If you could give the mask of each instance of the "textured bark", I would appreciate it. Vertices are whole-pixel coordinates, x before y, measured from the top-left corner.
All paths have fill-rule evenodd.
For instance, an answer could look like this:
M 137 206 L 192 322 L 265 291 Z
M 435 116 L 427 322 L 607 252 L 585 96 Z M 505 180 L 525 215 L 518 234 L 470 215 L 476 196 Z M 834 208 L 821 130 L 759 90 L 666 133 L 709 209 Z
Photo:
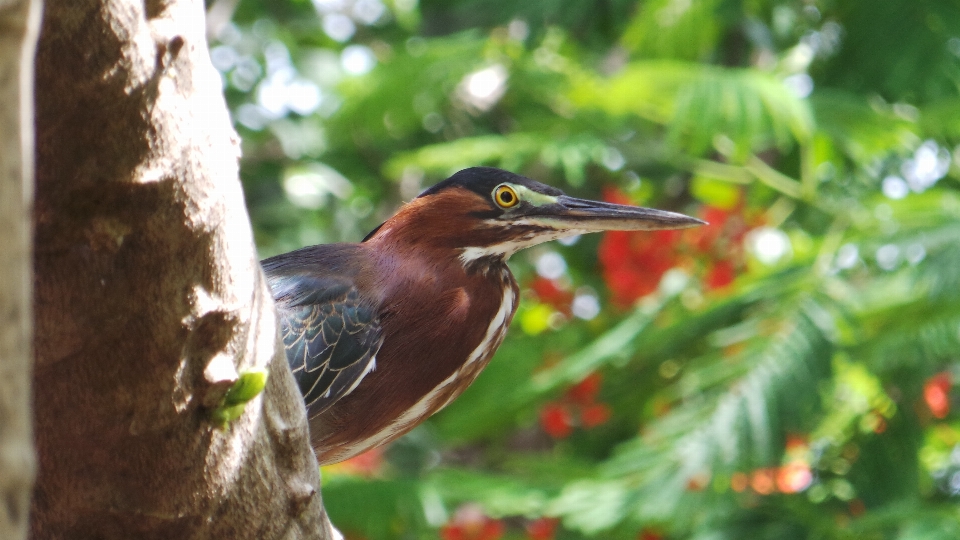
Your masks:
M 0 0 L 0 149 L 0 538 L 14 540 L 26 539 L 30 495 L 35 467 L 32 438 L 29 383 L 32 363 L 31 340 L 31 305 L 30 206 L 33 187 L 32 69 L 39 19 L 39 2 L 27 0 Z
M 37 58 L 37 177 L 35 267 L 36 438 L 39 464 L 31 527 L 34 538 L 120 538 L 227 539 L 328 538 L 333 534 L 320 501 L 318 468 L 309 445 L 304 410 L 278 341 L 274 307 L 257 261 L 237 174 L 238 142 L 228 118 L 219 79 L 207 56 L 202 1 L 54 0 L 46 5 Z M 241 371 L 269 369 L 268 385 L 225 430 L 210 424 L 209 415 Z

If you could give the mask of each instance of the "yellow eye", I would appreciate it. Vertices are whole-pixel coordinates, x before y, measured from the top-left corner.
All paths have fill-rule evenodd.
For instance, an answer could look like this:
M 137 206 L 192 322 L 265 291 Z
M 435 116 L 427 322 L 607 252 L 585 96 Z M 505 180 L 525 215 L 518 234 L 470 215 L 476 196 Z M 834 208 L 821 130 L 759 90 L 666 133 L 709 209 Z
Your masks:
M 519 203 L 519 197 L 514 189 L 507 185 L 499 185 L 494 192 L 494 198 L 496 203 L 503 208 L 511 208 Z

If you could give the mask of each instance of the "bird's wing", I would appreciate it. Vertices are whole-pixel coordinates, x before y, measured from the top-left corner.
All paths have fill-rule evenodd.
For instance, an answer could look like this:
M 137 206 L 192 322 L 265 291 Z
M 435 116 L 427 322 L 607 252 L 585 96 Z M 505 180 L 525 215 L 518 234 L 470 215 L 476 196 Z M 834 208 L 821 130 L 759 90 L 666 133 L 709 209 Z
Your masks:
M 373 307 L 362 302 L 356 286 L 348 280 L 300 276 L 284 276 L 272 283 L 281 319 L 281 329 L 288 362 L 303 395 L 310 416 L 321 413 L 345 395 L 349 394 L 376 365 L 376 355 L 383 341 L 380 322 Z

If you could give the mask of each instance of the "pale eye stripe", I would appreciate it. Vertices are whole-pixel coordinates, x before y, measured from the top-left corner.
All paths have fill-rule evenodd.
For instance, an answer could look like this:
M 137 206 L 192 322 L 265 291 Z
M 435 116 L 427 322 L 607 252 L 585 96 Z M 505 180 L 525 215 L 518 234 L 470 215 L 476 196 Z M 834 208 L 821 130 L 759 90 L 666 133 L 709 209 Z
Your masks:
M 544 194 L 531 190 L 521 185 L 515 185 L 511 184 L 511 185 L 517 193 L 521 201 L 529 203 L 535 206 L 542 206 L 557 203 L 558 199 L 557 197 Z
M 542 206 L 557 203 L 558 197 L 539 193 L 521 185 L 508 183 L 497 185 L 493 192 L 493 197 L 496 202 L 499 188 L 505 186 L 512 188 L 521 202 L 525 202 L 537 206 Z

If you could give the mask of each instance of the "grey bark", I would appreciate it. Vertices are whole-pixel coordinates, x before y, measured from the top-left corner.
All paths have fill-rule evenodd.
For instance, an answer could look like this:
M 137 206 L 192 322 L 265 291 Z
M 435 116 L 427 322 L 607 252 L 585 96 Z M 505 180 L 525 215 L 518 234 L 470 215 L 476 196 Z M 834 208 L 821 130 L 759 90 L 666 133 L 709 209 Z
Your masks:
M 30 496 L 35 470 L 34 450 L 32 440 L 29 384 L 32 361 L 31 336 L 31 241 L 30 210 L 33 186 L 33 143 L 32 102 L 33 60 L 39 23 L 39 2 L 27 0 L 0 0 L 0 142 L 0 538 L 14 540 L 26 539 Z
M 229 122 L 219 77 L 208 59 L 202 0 L 55 0 L 46 5 L 37 58 L 37 178 L 35 262 L 36 439 L 39 462 L 31 528 L 34 538 L 160 539 L 260 539 L 333 537 L 319 494 L 319 472 L 310 446 L 303 406 L 278 340 L 274 307 L 258 264 L 237 173 L 239 144 Z M 266 368 L 270 375 L 264 392 L 248 403 L 242 416 L 222 430 L 210 422 L 210 413 L 241 372 Z

